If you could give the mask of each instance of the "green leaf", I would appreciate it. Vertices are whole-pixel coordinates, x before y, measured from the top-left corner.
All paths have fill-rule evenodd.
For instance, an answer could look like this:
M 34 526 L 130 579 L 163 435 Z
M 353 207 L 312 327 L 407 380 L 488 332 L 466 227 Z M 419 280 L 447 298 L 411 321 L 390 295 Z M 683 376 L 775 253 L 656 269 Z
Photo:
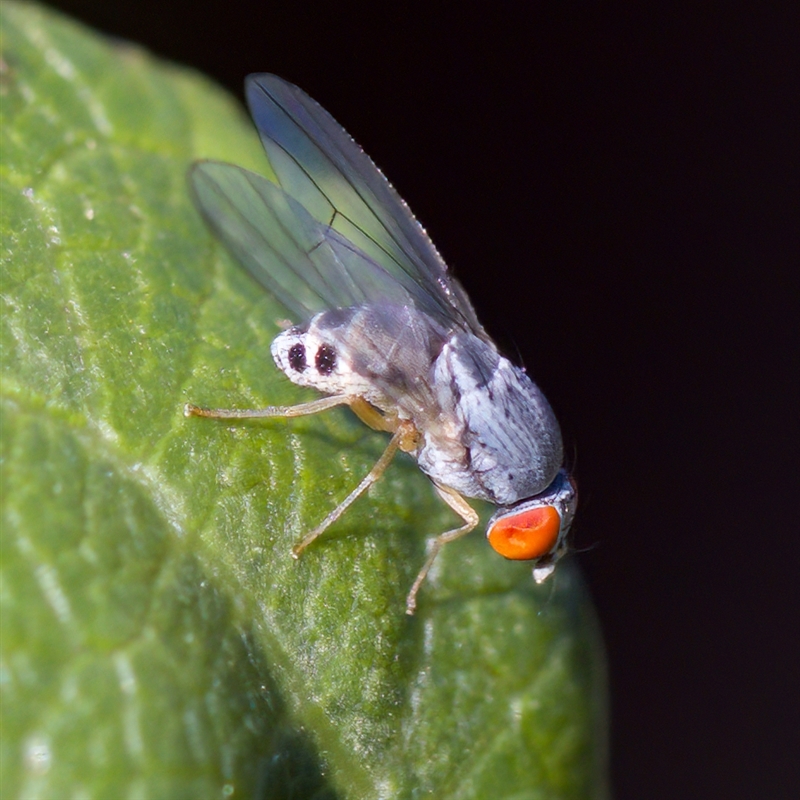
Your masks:
M 424 557 L 426 539 L 455 523 L 408 456 L 400 457 L 381 482 L 296 563 L 289 554 L 292 543 L 336 505 L 371 467 L 387 441 L 341 410 L 301 420 L 228 423 L 182 417 L 183 403 L 251 408 L 310 398 L 276 372 L 267 349 L 286 313 L 227 258 L 205 229 L 187 194 L 185 170 L 199 156 L 225 159 L 270 174 L 254 132 L 237 104 L 198 75 L 157 61 L 133 46 L 112 43 L 36 6 L 4 2 L 2 8 L 1 320 L 2 496 L 2 738 L 0 794 L 4 797 L 261 797 L 605 798 L 605 669 L 596 621 L 574 566 L 561 563 L 551 583 L 536 587 L 527 568 L 496 557 L 477 534 L 447 547 L 420 595 L 417 617 L 404 614 L 404 597 Z

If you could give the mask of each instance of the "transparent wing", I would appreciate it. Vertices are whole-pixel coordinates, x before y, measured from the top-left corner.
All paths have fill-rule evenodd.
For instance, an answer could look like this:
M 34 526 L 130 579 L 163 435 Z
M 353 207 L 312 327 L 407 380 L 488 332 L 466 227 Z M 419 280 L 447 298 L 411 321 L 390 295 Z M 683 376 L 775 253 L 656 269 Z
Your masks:
M 197 162 L 190 171 L 190 179 L 198 205 L 210 225 L 238 259 L 300 322 L 327 308 L 348 307 L 382 300 L 403 305 L 426 305 L 413 296 L 420 288 L 408 278 L 411 291 L 339 233 L 316 219 L 299 203 L 271 181 L 239 167 L 219 162 Z
M 413 216 L 407 206 L 371 160 L 327 111 L 298 88 L 273 75 L 259 74 L 249 76 L 246 82 L 246 93 L 251 112 L 271 163 L 285 192 L 303 207 L 313 219 L 340 235 L 340 241 L 350 241 L 355 249 L 382 268 L 388 294 L 388 285 L 393 281 L 400 284 L 419 308 L 470 330 L 483 338 L 487 338 L 463 289 L 452 276 L 422 227 Z M 350 271 L 352 280 L 359 280 L 356 269 Z M 381 287 L 373 285 L 369 293 Z

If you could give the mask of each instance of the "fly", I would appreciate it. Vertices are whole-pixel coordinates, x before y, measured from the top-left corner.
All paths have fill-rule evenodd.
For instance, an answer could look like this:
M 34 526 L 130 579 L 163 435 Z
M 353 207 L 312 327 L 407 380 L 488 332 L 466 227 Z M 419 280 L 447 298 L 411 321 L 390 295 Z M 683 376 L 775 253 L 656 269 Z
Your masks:
M 534 561 L 533 576 L 538 583 L 548 578 L 566 547 L 566 538 L 577 504 L 576 486 L 563 465 L 563 447 L 558 423 L 544 395 L 524 371 L 503 357 L 482 327 L 467 296 L 408 207 L 369 158 L 334 119 L 300 89 L 271 74 L 255 74 L 246 79 L 247 101 L 278 183 L 233 165 L 211 161 L 197 162 L 189 172 L 196 202 L 209 225 L 248 271 L 301 322 L 278 335 L 270 348 L 277 367 L 295 384 L 316 389 L 326 396 L 300 405 L 249 410 L 209 409 L 186 404 L 185 415 L 218 418 L 297 417 L 346 404 L 369 427 L 392 434 L 384 453 L 358 486 L 292 548 L 296 558 L 384 473 L 398 449 L 410 454 L 463 524 L 430 540 L 427 558 L 407 594 L 406 612 L 413 615 L 418 592 L 441 547 L 475 529 L 480 519 L 465 498 L 483 499 L 499 507 L 485 531 L 492 548 L 508 559 Z

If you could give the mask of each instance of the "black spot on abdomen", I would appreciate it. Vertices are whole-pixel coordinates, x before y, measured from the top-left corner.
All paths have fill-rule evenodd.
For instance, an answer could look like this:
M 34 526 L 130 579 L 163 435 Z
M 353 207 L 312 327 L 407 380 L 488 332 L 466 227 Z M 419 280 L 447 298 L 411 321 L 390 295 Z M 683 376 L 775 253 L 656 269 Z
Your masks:
M 322 375 L 330 375 L 336 367 L 336 351 L 329 344 L 322 344 L 318 349 L 315 358 L 315 364 L 318 372 Z
M 296 343 L 289 348 L 288 357 L 289 366 L 294 370 L 300 372 L 304 371 L 307 365 L 306 356 L 306 351 L 305 346 L 301 343 Z

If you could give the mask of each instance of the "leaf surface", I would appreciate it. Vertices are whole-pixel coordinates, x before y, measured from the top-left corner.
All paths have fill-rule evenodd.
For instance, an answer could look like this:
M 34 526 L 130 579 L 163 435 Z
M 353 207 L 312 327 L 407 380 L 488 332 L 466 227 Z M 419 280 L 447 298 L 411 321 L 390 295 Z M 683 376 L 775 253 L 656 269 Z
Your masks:
M 425 555 L 425 539 L 455 522 L 406 456 L 297 563 L 290 556 L 290 545 L 347 494 L 380 455 L 386 438 L 364 428 L 343 409 L 300 420 L 228 424 L 182 417 L 183 403 L 253 408 L 310 399 L 274 369 L 268 347 L 287 313 L 230 260 L 212 238 L 189 200 L 185 172 L 195 158 L 226 159 L 269 176 L 270 170 L 246 115 L 228 96 L 194 73 L 159 62 L 131 45 L 113 43 L 35 5 L 2 4 L 2 128 L 0 178 L 2 265 L 0 348 L 2 432 L 2 773 L 2 797 L 290 797 L 606 798 L 604 667 L 597 625 L 574 566 L 561 563 L 551 585 L 533 586 L 528 567 L 500 560 L 476 534 L 447 548 L 421 595 L 417 617 L 406 618 L 403 598 Z

